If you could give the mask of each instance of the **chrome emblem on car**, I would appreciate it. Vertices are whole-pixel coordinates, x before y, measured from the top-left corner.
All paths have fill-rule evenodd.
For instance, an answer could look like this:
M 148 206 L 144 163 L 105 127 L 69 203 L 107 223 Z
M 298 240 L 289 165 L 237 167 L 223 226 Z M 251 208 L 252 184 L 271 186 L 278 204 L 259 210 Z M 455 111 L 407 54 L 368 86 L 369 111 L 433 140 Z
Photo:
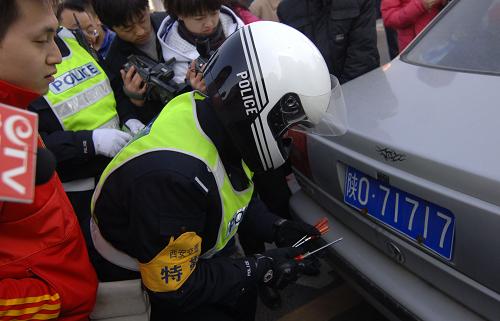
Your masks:
M 386 161 L 399 162 L 406 160 L 407 156 L 407 155 L 399 153 L 386 147 L 376 146 L 377 151 Z

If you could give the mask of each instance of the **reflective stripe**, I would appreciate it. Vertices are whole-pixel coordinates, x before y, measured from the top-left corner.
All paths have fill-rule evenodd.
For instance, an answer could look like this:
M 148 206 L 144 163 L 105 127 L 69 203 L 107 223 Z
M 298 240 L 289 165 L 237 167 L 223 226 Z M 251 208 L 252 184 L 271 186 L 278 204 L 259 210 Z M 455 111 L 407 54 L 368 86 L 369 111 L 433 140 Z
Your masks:
M 138 261 L 125 253 L 117 249 L 108 242 L 102 235 L 97 225 L 91 217 L 90 222 L 90 230 L 93 243 L 95 248 L 105 259 L 114 264 L 123 268 L 128 269 L 134 271 L 139 271 L 139 265 Z
M 95 103 L 101 99 L 108 94 L 112 93 L 112 89 L 107 78 L 105 80 L 68 99 L 59 104 L 52 107 L 53 111 L 55 112 L 59 119 L 63 119 L 67 117 L 71 116 Z
M 208 193 L 209 190 L 208 189 L 201 181 L 198 177 L 195 177 L 195 180 L 198 184 L 205 192 L 206 193 Z
M 92 176 L 91 178 L 86 178 L 62 183 L 65 192 L 76 192 L 93 190 L 95 187 L 95 180 Z
M 119 121 L 118 116 L 116 116 L 111 119 L 111 120 L 99 127 L 100 128 L 106 128 L 119 129 Z

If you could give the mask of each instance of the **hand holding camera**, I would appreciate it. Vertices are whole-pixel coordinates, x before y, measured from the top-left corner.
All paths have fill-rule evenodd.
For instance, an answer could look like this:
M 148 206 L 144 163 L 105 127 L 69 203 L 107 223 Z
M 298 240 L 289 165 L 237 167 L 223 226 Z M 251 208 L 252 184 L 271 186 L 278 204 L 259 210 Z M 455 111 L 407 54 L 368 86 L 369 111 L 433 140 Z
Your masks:
M 141 106 L 144 104 L 144 100 L 147 89 L 147 84 L 140 75 L 137 71 L 136 66 L 131 66 L 127 71 L 124 69 L 120 70 L 121 75 L 123 82 L 123 88 L 124 92 L 131 100 L 136 106 Z

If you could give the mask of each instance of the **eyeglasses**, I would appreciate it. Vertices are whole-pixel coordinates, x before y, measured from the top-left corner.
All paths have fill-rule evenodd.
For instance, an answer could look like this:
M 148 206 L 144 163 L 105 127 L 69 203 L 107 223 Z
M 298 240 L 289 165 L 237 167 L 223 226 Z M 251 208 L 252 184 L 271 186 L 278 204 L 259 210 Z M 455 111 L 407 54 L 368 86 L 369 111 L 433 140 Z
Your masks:
M 86 37 L 93 38 L 97 38 L 99 35 L 99 33 L 93 21 L 93 18 L 87 13 L 88 16 L 90 21 L 90 25 L 85 28 L 85 29 L 81 26 L 80 22 L 77 17 L 75 13 L 73 13 L 73 17 L 74 17 L 76 24 L 77 22 L 78 27 Z
M 86 30 L 82 30 L 85 36 L 95 38 L 99 36 L 99 33 L 97 29 L 95 28 L 87 28 Z

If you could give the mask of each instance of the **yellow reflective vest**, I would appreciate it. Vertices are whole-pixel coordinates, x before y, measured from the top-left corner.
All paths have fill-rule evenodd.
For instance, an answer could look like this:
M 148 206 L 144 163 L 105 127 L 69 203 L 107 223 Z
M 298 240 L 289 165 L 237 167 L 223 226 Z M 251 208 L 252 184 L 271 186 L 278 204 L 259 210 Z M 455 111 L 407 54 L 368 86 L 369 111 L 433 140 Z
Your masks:
M 248 167 L 242 162 L 243 167 L 250 183 L 247 189 L 243 191 L 236 191 L 232 186 L 217 150 L 215 146 L 201 128 L 196 113 L 196 105 L 195 100 L 205 98 L 194 92 L 189 92 L 178 96 L 169 102 L 152 124 L 146 128 L 118 153 L 104 171 L 94 193 L 92 201 L 92 212 L 95 222 L 94 208 L 103 186 L 110 175 L 116 170 L 132 159 L 148 153 L 160 151 L 172 151 L 182 153 L 196 158 L 205 163 L 207 167 L 214 176 L 219 191 L 222 213 L 217 240 L 214 246 L 200 257 L 208 258 L 224 248 L 229 241 L 235 234 L 252 197 L 254 187 L 251 181 L 252 174 Z
M 49 91 L 44 97 L 57 117 L 64 129 L 73 131 L 86 130 L 93 130 L 99 128 L 119 128 L 119 124 L 114 95 L 108 78 L 104 71 L 95 60 L 78 42 L 72 33 L 68 30 L 63 28 L 58 33 L 59 38 L 65 43 L 70 52 L 57 67 L 55 79 L 49 86 Z

